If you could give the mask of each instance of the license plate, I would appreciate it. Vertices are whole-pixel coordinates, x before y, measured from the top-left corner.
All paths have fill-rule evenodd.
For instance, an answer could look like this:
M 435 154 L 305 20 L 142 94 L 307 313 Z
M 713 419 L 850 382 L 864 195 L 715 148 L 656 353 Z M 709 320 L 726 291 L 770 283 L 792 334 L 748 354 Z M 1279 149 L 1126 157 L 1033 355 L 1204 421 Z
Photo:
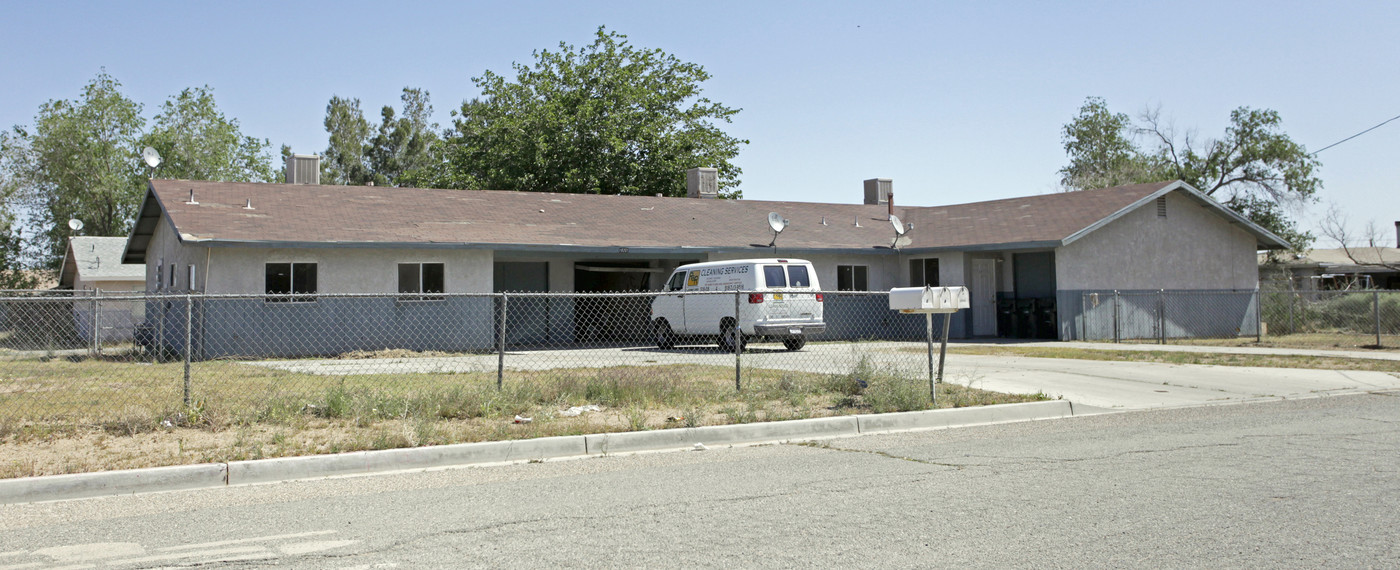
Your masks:
M 776 300 L 783 300 L 783 294 L 778 293 L 774 293 L 776 294 L 773 294 L 773 299 Z
M 789 329 L 790 334 L 801 334 L 802 330 L 799 328 L 791 328 L 793 329 Z

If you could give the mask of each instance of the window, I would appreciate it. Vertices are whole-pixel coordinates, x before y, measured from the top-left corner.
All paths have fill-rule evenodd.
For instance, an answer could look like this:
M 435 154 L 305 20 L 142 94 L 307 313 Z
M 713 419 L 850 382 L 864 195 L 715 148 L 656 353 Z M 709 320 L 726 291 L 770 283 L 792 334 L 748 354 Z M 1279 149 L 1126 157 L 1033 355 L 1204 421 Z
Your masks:
M 196 277 L 196 267 L 192 264 L 188 266 L 188 276 L 187 289 L 194 290 L 197 282 Z
M 766 287 L 772 288 L 775 287 L 786 287 L 787 285 L 785 272 L 782 266 L 771 265 L 769 266 L 763 266 Z
M 169 286 L 171 289 L 175 289 L 177 284 L 178 264 L 172 264 L 170 268 L 169 277 Z
M 788 267 L 788 274 L 791 287 L 810 287 L 811 285 L 809 274 L 806 266 L 792 265 Z
M 678 291 L 683 288 L 685 281 L 685 272 L 676 272 L 669 281 L 666 288 L 669 291 Z
M 313 294 L 317 293 L 317 263 L 266 263 L 265 268 L 265 290 L 267 295 Z M 309 302 L 314 301 L 315 297 L 268 297 L 264 300 L 271 302 Z
M 939 261 L 936 257 L 926 259 L 916 259 L 910 260 L 910 286 L 919 287 L 928 286 L 939 287 Z
M 445 267 L 443 263 L 399 263 L 398 268 L 398 293 L 445 293 Z M 406 297 L 402 300 L 440 300 L 444 297 Z
M 157 267 L 157 273 L 155 282 L 157 291 L 164 289 L 164 266 L 162 261 Z
M 857 266 L 837 265 L 837 291 L 868 291 L 868 266 Z

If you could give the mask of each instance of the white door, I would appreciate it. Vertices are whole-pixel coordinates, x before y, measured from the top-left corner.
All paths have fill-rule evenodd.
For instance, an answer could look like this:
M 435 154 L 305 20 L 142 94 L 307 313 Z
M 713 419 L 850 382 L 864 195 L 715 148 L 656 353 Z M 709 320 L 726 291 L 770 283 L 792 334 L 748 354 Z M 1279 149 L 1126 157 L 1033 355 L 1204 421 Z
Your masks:
M 657 296 L 653 299 L 652 312 L 654 318 L 666 320 L 673 333 L 681 334 L 685 332 L 684 319 L 684 297 L 683 292 L 685 272 L 676 272 L 666 284 L 664 290 L 671 293 Z
M 995 259 L 973 259 L 970 300 L 973 322 L 973 336 L 996 336 L 996 328 Z

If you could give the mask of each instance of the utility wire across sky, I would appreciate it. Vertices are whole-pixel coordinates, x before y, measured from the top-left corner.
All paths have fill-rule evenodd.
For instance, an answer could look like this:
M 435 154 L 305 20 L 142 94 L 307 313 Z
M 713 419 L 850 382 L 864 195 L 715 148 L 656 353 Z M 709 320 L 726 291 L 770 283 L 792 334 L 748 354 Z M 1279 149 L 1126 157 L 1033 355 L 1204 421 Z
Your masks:
M 1311 153 L 1310 156 L 1314 156 L 1323 151 L 1336 146 L 1360 136 L 1378 128 L 1390 122 L 1400 119 L 1400 115 L 1397 115 L 1372 127 L 1355 134 Z

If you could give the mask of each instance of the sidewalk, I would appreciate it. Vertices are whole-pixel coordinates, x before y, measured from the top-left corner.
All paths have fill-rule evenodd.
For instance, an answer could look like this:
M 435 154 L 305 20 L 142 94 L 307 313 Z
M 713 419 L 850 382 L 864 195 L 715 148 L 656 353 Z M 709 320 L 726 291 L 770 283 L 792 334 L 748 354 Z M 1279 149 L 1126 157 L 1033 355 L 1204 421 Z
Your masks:
M 1074 341 L 1004 341 L 996 342 L 962 341 L 952 340 L 949 346 L 1022 347 L 1057 348 L 1160 352 L 1187 352 L 1256 355 L 1289 355 L 1400 361 L 1400 352 L 1391 351 L 1343 350 L 1258 347 L 1234 347 L 1170 344 L 1165 345 Z

